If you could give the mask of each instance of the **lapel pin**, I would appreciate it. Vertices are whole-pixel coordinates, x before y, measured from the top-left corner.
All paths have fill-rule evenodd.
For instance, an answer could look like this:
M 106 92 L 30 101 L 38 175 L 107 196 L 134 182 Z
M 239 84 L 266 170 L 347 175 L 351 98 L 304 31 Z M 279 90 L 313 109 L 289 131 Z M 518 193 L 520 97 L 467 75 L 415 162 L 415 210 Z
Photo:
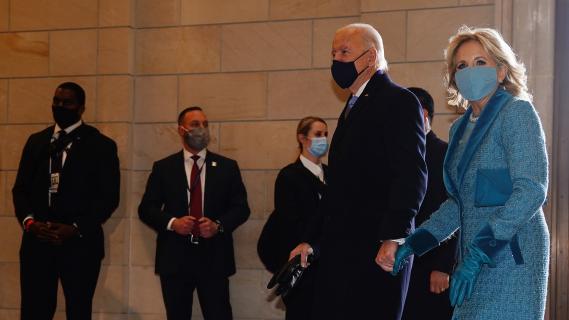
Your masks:
M 212 161 L 211 165 L 212 167 L 216 167 L 217 166 L 217 162 L 213 161 Z

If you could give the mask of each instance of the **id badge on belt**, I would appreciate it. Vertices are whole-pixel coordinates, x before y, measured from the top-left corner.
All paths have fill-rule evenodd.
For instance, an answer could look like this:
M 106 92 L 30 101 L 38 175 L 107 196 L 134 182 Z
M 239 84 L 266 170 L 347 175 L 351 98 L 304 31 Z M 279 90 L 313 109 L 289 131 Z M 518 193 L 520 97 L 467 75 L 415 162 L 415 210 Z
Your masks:
M 58 191 L 59 181 L 60 177 L 60 173 L 51 173 L 51 181 L 49 191 L 51 193 L 57 193 Z

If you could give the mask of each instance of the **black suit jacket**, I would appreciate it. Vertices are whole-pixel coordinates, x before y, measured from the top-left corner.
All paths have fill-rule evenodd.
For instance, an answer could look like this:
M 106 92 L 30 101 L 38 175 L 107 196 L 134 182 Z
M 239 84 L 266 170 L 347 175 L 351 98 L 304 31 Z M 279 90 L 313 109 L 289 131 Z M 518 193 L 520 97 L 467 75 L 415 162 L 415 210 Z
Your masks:
M 275 273 L 287 262 L 291 251 L 302 241 L 302 237 L 306 232 L 311 220 L 315 218 L 321 197 L 324 193 L 325 185 L 309 170 L 299 160 L 286 166 L 279 173 L 275 182 L 274 209 L 261 235 L 258 245 L 258 252 L 262 261 L 270 272 Z M 327 166 L 323 164 L 324 177 L 327 177 Z
M 77 224 L 82 237 L 69 240 L 64 248 L 74 248 L 88 253 L 92 257 L 101 259 L 104 255 L 104 241 L 102 225 L 111 215 L 118 206 L 120 191 L 120 170 L 116 144 L 113 140 L 103 135 L 94 127 L 83 124 L 72 132 L 74 139 L 61 172 L 57 201 L 50 212 L 48 200 L 48 189 L 50 185 L 49 164 L 50 166 L 49 146 L 54 130 L 52 126 L 30 136 L 24 148 L 13 190 L 13 199 L 17 218 L 20 223 L 29 215 L 33 215 L 36 220 Z M 22 250 L 33 254 L 33 248 L 38 248 L 36 239 L 29 233 L 23 234 Z
M 138 209 L 140 219 L 158 232 L 157 241 L 155 270 L 158 275 L 174 274 L 182 271 L 197 248 L 189 242 L 189 238 L 167 230 L 167 223 L 174 217 L 180 217 L 188 214 L 187 180 L 184 165 L 183 151 L 181 151 L 154 163 L 152 171 L 149 177 L 144 195 Z M 200 239 L 200 248 L 207 255 L 192 263 L 206 265 L 211 273 L 227 276 L 235 274 L 235 264 L 232 233 L 237 227 L 246 221 L 250 214 L 246 191 L 242 181 L 240 172 L 236 161 L 208 151 L 205 161 L 204 215 L 212 220 L 219 220 L 223 226 L 224 232 L 220 233 L 209 239 Z
M 382 270 L 374 261 L 382 240 L 404 238 L 412 230 L 413 220 L 423 199 L 426 187 L 425 140 L 421 106 L 413 94 L 393 83 L 385 73 L 377 72 L 370 80 L 345 120 L 343 111 L 332 140 L 329 157 L 328 187 L 322 200 L 321 212 L 327 216 L 320 242 L 321 252 L 316 298 L 315 319 L 325 319 L 368 318 L 372 315 L 384 319 L 395 319 L 403 298 L 405 289 L 403 283 L 409 274 L 404 272 L 395 278 Z M 314 233 L 308 235 L 309 241 L 317 241 Z

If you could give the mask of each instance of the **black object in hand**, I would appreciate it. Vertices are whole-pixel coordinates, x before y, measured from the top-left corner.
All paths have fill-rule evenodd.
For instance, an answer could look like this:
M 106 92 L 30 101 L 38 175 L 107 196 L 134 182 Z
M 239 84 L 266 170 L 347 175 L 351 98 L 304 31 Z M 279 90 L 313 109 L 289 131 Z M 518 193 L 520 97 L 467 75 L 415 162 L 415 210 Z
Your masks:
M 271 289 L 276 286 L 275 292 L 276 296 L 281 295 L 284 297 L 288 295 L 298 282 L 304 272 L 308 267 L 304 268 L 301 265 L 301 255 L 299 254 L 294 257 L 287 262 L 278 272 L 273 275 L 267 286 L 268 289 Z M 313 255 L 309 255 L 307 258 L 307 262 L 310 263 L 313 261 Z

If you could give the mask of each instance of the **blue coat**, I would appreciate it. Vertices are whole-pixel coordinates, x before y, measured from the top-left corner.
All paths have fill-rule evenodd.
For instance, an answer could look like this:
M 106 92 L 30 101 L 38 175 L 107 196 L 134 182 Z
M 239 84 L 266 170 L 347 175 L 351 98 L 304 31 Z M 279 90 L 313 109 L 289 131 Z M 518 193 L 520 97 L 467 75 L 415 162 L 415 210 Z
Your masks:
M 453 319 L 467 320 L 478 319 L 491 320 L 526 319 L 530 320 L 543 319 L 546 299 L 549 256 L 549 234 L 542 208 L 546 197 L 548 181 L 548 166 L 544 135 L 537 113 L 529 102 L 515 97 L 499 88 L 483 110 L 467 142 L 460 141 L 469 121 L 471 108 L 451 126 L 450 141 L 444 167 L 444 182 L 450 197 L 421 227 L 433 234 L 440 242 L 460 228 L 459 248 L 463 254 L 467 246 L 484 226 L 489 225 L 496 240 L 506 240 L 509 244 L 493 256 L 494 266 L 484 265 L 475 284 L 472 297 L 455 309 Z

